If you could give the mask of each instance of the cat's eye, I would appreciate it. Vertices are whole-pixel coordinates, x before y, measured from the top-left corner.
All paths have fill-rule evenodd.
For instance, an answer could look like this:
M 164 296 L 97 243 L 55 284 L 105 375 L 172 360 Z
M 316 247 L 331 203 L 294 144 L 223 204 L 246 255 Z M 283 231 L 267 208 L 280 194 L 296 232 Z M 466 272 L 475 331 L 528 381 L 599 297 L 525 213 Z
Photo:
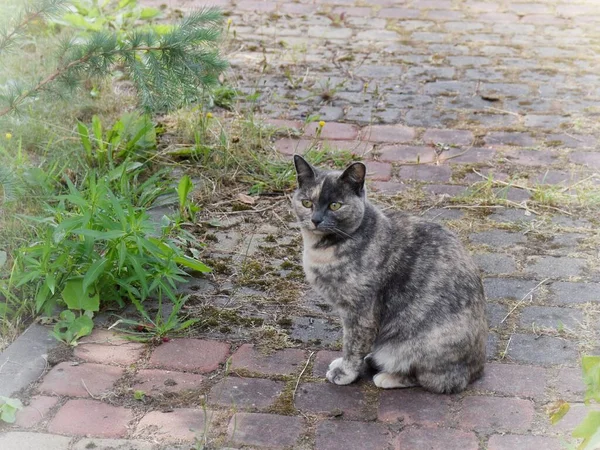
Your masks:
M 337 202 L 332 202 L 329 206 L 329 207 L 332 211 L 336 211 L 340 209 L 342 205 L 341 203 Z
M 309 200 L 302 200 L 302 205 L 306 208 L 311 208 L 313 204 L 313 202 Z

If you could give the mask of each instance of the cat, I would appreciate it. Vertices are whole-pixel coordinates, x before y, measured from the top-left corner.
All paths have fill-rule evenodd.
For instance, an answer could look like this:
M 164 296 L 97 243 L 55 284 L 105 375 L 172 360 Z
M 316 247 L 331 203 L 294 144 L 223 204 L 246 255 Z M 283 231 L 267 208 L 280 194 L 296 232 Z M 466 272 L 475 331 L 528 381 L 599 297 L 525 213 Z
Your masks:
M 397 388 L 419 386 L 436 393 L 457 393 L 482 375 L 486 354 L 487 326 L 483 288 L 478 269 L 456 235 L 444 227 L 401 212 L 383 212 L 367 200 L 365 186 L 366 166 L 356 161 L 341 172 L 314 168 L 302 156 L 294 155 L 298 186 L 292 200 L 303 238 L 303 265 L 306 278 L 319 294 L 339 312 L 343 328 L 343 357 L 332 361 L 326 375 L 329 381 L 338 385 L 353 383 L 366 368 L 371 367 L 378 373 L 372 379 L 379 388 Z

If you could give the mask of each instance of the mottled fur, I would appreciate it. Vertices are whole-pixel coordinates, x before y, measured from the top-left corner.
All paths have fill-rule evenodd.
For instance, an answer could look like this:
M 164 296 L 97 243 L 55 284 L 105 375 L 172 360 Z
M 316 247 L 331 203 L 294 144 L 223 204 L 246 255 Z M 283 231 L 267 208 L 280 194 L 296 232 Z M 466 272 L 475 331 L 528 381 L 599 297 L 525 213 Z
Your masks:
M 366 169 L 362 163 L 354 163 L 343 172 L 319 170 L 311 166 L 301 157 L 294 156 L 299 186 L 293 197 L 293 207 L 300 223 L 304 244 L 303 264 L 308 281 L 339 313 L 343 326 L 343 357 L 332 362 L 326 377 L 335 384 L 349 384 L 356 380 L 365 360 L 379 372 L 374 378 L 375 384 L 383 388 L 419 385 L 433 392 L 444 393 L 460 392 L 472 381 L 481 376 L 484 364 L 487 330 L 483 289 L 478 270 L 456 236 L 444 227 L 401 212 L 382 212 L 366 199 L 364 184 Z M 330 208 L 332 202 L 342 203 L 336 212 Z M 311 202 L 310 208 L 303 205 L 302 200 Z

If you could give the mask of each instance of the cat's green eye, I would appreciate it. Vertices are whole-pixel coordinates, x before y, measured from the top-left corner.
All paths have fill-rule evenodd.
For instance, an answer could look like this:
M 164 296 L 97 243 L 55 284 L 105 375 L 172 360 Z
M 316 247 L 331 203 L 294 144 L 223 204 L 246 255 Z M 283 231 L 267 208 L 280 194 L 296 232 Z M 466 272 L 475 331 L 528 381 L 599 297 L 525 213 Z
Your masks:
M 336 211 L 340 209 L 342 205 L 341 203 L 337 202 L 332 202 L 329 206 L 329 207 L 332 211 Z
M 313 202 L 309 200 L 302 200 L 302 205 L 306 208 L 311 208 L 313 204 Z

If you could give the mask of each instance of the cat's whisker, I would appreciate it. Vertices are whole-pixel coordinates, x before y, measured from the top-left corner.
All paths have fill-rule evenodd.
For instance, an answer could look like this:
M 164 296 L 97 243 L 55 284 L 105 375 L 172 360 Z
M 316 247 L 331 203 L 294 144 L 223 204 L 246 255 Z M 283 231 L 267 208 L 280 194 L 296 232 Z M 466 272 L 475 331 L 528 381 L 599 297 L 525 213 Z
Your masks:
M 336 235 L 353 240 L 355 240 L 356 239 L 352 236 L 346 233 L 340 229 L 336 227 L 332 226 L 328 227 L 321 227 L 321 229 L 325 230 L 329 230 L 335 233 Z

